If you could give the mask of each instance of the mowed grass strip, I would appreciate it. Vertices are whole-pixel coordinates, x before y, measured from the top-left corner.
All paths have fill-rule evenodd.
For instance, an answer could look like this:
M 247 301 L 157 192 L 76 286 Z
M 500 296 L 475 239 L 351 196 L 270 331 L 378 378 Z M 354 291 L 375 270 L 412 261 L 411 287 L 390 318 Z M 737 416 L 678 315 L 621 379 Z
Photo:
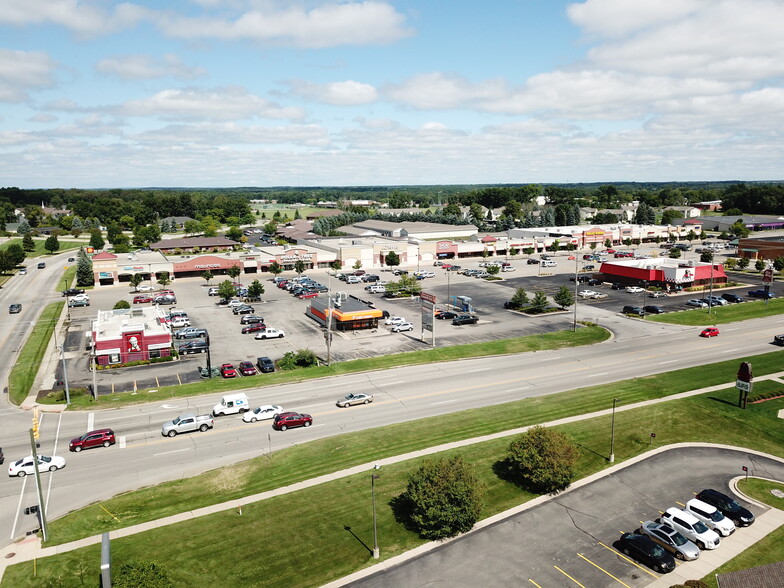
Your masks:
M 35 250 L 27 252 L 27 259 L 32 258 L 49 255 L 49 253 L 44 246 L 47 237 L 37 238 L 33 237 L 33 242 L 35 246 Z M 88 244 L 85 242 L 63 240 L 62 237 L 58 237 L 58 241 L 60 245 L 59 250 L 54 254 L 79 248 Z M 5 249 L 12 244 L 17 244 L 22 246 L 23 240 L 22 238 L 14 238 L 2 244 L 0 248 Z M 26 264 L 23 261 L 21 265 Z
M 318 586 L 374 563 L 370 553 L 373 543 L 370 480 L 371 471 L 294 493 L 242 507 L 242 515 L 232 510 L 112 541 L 112 552 L 114 565 L 134 559 L 155 559 L 166 566 L 175 585 L 202 586 Z M 784 446 L 784 432 L 775 414 L 784 407 L 784 399 L 755 405 L 744 411 L 733 406 L 737 392 L 730 388 L 717 393 L 707 394 L 615 414 L 615 455 L 618 463 L 649 450 L 649 433 L 656 431 L 656 444 L 699 441 L 744 446 L 780 455 Z M 375 486 L 381 559 L 386 559 L 403 553 L 425 542 L 395 519 L 391 503 L 405 488 L 408 474 L 420 465 L 421 459 L 383 467 Z M 496 464 L 505 457 L 509 439 L 500 439 L 447 452 L 443 455 L 458 454 L 474 466 L 486 490 L 486 505 L 482 517 L 488 517 L 525 502 L 533 496 L 495 474 Z M 98 545 L 36 561 L 37 585 L 79 586 L 83 578 L 96 578 L 100 561 Z M 557 427 L 581 446 L 578 478 L 608 467 L 605 457 L 609 451 L 610 416 Z M 256 473 L 248 463 L 241 470 L 202 483 L 202 492 L 224 495 Z M 8 567 L 2 586 L 30 585 L 34 564 L 30 562 Z M 630 520 L 627 525 L 630 531 L 638 522 Z M 523 528 L 520 540 L 527 539 Z M 697 428 L 695 423 L 711 423 Z
M 701 579 L 711 588 L 719 588 L 716 579 L 717 575 L 778 562 L 784 560 L 784 527 L 780 527 L 756 543 L 750 548 L 744 551 L 709 574 Z M 753 478 L 746 480 L 741 480 L 738 484 L 739 489 L 751 498 L 775 508 L 784 509 L 784 499 L 773 496 L 770 491 L 774 489 L 784 492 L 784 484 Z
M 58 544 L 198 508 L 270 490 L 375 460 L 452 442 L 609 408 L 613 398 L 620 398 L 620 406 L 714 385 L 734 381 L 740 359 L 718 363 L 605 385 L 601 385 L 414 421 L 327 438 L 276 452 L 270 458 L 262 457 L 211 471 L 195 477 L 173 481 L 123 494 L 68 514 L 50 524 L 50 544 Z M 751 358 L 757 376 L 782 370 L 783 353 L 776 352 Z M 205 492 L 204 488 L 221 488 L 221 492 Z M 106 512 L 116 515 L 119 522 Z M 232 484 L 223 484 L 228 478 Z
M 576 332 L 562 331 L 481 343 L 431 349 L 335 363 L 331 366 L 320 366 L 290 371 L 279 371 L 254 378 L 225 379 L 215 378 L 192 384 L 162 387 L 149 391 L 141 390 L 137 394 L 123 393 L 99 396 L 97 403 L 88 396 L 72 398 L 71 409 L 97 409 L 160 401 L 172 398 L 263 387 L 268 386 L 301 382 L 326 377 L 412 365 L 451 361 L 462 359 L 573 347 L 599 343 L 609 338 L 609 332 L 599 326 L 579 327 Z
M 742 303 L 723 306 L 712 307 L 710 314 L 706 308 L 688 310 L 680 312 L 657 315 L 646 315 L 646 321 L 658 322 L 688 326 L 717 325 L 757 318 L 761 318 L 781 314 L 784 310 L 784 299 L 771 299 L 767 302 L 760 300 L 750 300 Z

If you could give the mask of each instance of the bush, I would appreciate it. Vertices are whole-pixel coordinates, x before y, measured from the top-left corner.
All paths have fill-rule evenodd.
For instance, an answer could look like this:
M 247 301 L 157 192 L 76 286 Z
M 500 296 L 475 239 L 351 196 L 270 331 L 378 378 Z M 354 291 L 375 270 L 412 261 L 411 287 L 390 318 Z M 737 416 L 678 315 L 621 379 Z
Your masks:
M 114 588 L 173 588 L 174 584 L 168 577 L 168 573 L 166 569 L 154 561 L 144 561 L 140 562 L 136 561 L 121 565 L 111 582 Z
M 120 300 L 115 303 L 113 309 L 130 309 L 131 307 L 130 303 L 126 300 Z
M 410 475 L 406 491 L 398 499 L 405 513 L 406 522 L 424 538 L 432 540 L 444 539 L 470 530 L 479 518 L 482 510 L 484 489 L 470 466 L 459 456 L 450 459 L 426 460 L 415 473 Z
M 279 360 L 278 365 L 279 369 L 286 370 L 290 370 L 314 366 L 318 365 L 318 359 L 315 353 L 308 349 L 302 349 L 295 352 L 288 352 Z
M 516 477 L 525 488 L 537 493 L 553 493 L 568 488 L 574 476 L 574 469 L 579 456 L 577 448 L 569 438 L 556 430 L 536 425 L 510 443 L 507 463 L 511 474 Z

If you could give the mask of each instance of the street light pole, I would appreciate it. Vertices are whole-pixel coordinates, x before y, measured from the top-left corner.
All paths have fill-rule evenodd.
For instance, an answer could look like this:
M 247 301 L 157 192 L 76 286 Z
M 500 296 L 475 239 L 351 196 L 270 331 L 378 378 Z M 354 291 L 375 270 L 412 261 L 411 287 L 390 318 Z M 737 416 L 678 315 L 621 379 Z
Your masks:
M 614 451 L 614 441 L 615 419 L 616 403 L 620 400 L 616 398 L 613 398 L 612 416 L 611 433 L 611 447 L 609 459 L 609 463 L 614 463 L 615 458 Z
M 579 261 L 578 256 L 579 255 L 575 254 L 575 281 L 574 302 L 573 325 L 573 332 L 576 332 L 577 328 L 577 303 L 578 297 L 579 273 Z
M 373 556 L 374 560 L 380 558 L 380 552 L 378 544 L 377 531 L 377 519 L 376 512 L 375 493 L 374 489 L 375 485 L 375 480 L 379 479 L 380 475 L 372 474 L 371 479 L 372 508 L 373 510 L 373 535 L 374 539 Z M 381 469 L 379 465 L 373 466 L 376 470 Z

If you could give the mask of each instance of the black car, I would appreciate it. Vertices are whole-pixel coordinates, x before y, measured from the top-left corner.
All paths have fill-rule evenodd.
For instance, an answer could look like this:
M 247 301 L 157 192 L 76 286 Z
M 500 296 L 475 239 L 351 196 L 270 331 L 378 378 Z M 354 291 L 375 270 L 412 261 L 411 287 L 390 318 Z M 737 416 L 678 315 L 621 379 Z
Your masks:
M 696 495 L 696 498 L 704 502 L 713 506 L 725 516 L 733 521 L 736 526 L 748 526 L 754 523 L 756 517 L 749 510 L 739 505 L 735 500 L 723 493 L 713 489 L 704 489 Z
M 233 308 L 233 312 L 235 315 L 246 314 L 252 314 L 256 311 L 252 306 L 244 305 L 242 306 L 237 306 Z
M 37 264 L 37 268 L 39 269 L 43 269 L 46 267 L 46 263 L 44 262 L 40 262 Z
M 250 324 L 263 323 L 264 321 L 263 317 L 256 315 L 251 314 L 247 315 L 243 315 L 240 320 L 240 324 L 245 325 Z
M 275 366 L 273 361 L 268 357 L 257 357 L 257 367 L 261 373 L 270 373 L 275 371 Z
M 645 305 L 644 308 L 645 313 L 652 314 L 661 314 L 665 312 L 665 311 L 661 306 L 653 305 Z
M 176 297 L 168 295 L 162 296 L 157 296 L 153 298 L 153 303 L 160 305 L 173 305 L 177 303 Z
M 436 314 L 435 318 L 441 320 L 450 320 L 455 318 L 459 315 L 456 313 L 449 311 L 444 311 L 437 314 Z
M 734 294 L 728 293 L 724 293 L 721 297 L 731 303 L 738 303 L 743 302 L 744 299 L 740 296 Z
M 644 535 L 633 533 L 624 533 L 619 540 L 619 549 L 625 554 L 642 563 L 647 565 L 657 572 L 662 573 L 667 573 L 675 570 L 675 561 L 673 556 L 660 546 Z
M 622 314 L 628 314 L 632 315 L 643 316 L 644 312 L 640 307 L 628 305 L 623 307 Z
M 20 304 L 11 304 L 9 307 L 9 314 L 13 314 L 20 313 L 22 309 L 22 305 Z
M 775 335 L 774 338 L 773 343 L 780 346 L 784 346 L 784 335 Z
M 588 280 L 587 284 L 591 286 L 598 286 L 603 284 L 602 280 L 593 278 L 592 278 Z
M 505 309 L 509 309 L 516 310 L 520 308 L 520 307 L 517 303 L 510 301 L 506 301 L 508 302 L 504 302 L 503 307 Z
M 463 315 L 459 315 L 455 317 L 452 321 L 452 325 L 458 325 L 475 324 L 478 322 L 478 318 L 470 315 L 465 314 Z
M 769 299 L 774 298 L 774 294 L 768 291 L 767 293 L 764 289 L 758 289 L 754 290 L 751 290 L 747 293 L 749 297 L 756 298 L 765 298 Z
M 621 290 L 625 289 L 625 285 L 622 284 L 617 282 L 614 282 L 611 287 L 614 290 Z
M 207 342 L 199 340 L 193 340 L 185 343 L 179 346 L 178 350 L 181 355 L 193 354 L 198 353 L 203 353 L 207 351 Z
M 573 282 L 576 280 L 574 279 L 576 279 L 578 283 L 586 283 L 591 279 L 589 276 L 585 275 L 579 275 L 575 276 L 570 276 L 569 280 Z
M 541 262 L 537 259 L 536 259 L 531 258 L 527 259 L 527 264 L 538 264 Z
M 74 296 L 80 294 L 82 294 L 86 291 L 83 289 L 75 288 L 71 288 L 64 291 L 62 291 L 62 296 L 67 297 Z

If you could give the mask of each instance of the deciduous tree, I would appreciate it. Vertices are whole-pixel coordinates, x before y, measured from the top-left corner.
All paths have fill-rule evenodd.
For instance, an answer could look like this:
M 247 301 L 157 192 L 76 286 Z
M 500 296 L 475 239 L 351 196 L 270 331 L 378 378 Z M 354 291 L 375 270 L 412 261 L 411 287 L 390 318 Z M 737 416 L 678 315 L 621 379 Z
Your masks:
M 566 489 L 573 479 L 575 466 L 579 457 L 579 451 L 573 442 L 565 435 L 553 429 L 540 426 L 534 426 L 510 443 L 508 462 L 511 473 L 518 477 L 523 486 L 532 491 L 542 493 L 551 493 Z
M 574 297 L 571 289 L 566 286 L 561 286 L 558 291 L 554 296 L 554 301 L 563 309 L 574 304 Z
M 56 235 L 51 235 L 45 240 L 44 247 L 50 254 L 55 252 L 59 250 L 60 244 Z

